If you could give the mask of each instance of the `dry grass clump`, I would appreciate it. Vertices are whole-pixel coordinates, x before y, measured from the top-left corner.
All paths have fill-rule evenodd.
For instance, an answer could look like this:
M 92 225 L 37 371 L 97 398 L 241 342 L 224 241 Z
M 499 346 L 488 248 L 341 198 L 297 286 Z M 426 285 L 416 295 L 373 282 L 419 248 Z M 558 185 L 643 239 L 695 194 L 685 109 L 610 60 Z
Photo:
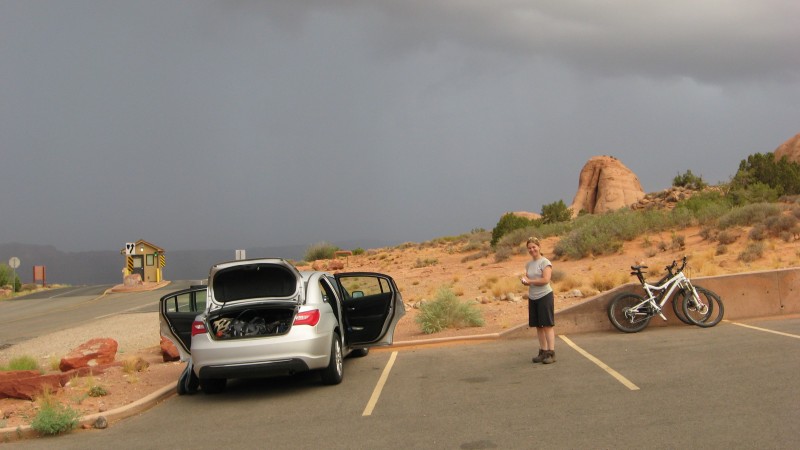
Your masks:
M 601 292 L 610 290 L 618 286 L 628 283 L 628 277 L 626 273 L 622 272 L 608 272 L 604 273 L 594 273 L 590 285 L 591 287 L 596 289 Z

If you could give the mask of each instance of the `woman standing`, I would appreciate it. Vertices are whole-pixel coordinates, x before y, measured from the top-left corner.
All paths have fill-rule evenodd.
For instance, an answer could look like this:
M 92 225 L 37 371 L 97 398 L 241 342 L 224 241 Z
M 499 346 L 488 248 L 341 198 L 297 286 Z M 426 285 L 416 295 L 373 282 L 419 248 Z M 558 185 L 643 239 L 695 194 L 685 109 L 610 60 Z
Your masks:
M 536 327 L 540 351 L 532 360 L 535 363 L 540 363 L 548 364 L 556 362 L 554 348 L 555 341 L 554 324 L 554 297 L 550 282 L 552 271 L 552 263 L 546 258 L 542 256 L 539 238 L 532 237 L 527 240 L 527 248 L 532 260 L 526 264 L 526 272 L 521 278 L 522 284 L 529 286 L 528 298 L 529 322 L 529 327 Z

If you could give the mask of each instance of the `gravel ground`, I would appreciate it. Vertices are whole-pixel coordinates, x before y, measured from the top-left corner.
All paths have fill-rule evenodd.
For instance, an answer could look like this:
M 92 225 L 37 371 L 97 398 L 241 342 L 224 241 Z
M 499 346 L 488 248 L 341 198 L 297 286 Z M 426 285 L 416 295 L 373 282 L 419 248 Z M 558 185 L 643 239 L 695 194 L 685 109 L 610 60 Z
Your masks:
M 131 353 L 141 349 L 160 345 L 159 322 L 157 311 L 147 313 L 137 313 L 123 314 L 93 321 L 80 326 L 55 332 L 22 342 L 0 351 L 0 362 L 7 362 L 14 357 L 26 355 L 31 356 L 44 363 L 48 362 L 53 358 L 61 358 L 71 350 L 94 338 L 114 338 L 118 343 L 118 354 Z

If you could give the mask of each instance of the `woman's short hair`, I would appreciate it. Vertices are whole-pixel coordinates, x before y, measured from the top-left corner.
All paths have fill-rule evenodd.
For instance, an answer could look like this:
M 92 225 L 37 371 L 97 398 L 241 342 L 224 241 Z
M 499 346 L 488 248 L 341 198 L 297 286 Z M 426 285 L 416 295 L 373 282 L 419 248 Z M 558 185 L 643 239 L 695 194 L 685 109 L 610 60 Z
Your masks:
M 535 237 L 531 237 L 527 239 L 526 247 L 530 245 L 532 243 L 538 246 L 541 246 L 539 239 Z

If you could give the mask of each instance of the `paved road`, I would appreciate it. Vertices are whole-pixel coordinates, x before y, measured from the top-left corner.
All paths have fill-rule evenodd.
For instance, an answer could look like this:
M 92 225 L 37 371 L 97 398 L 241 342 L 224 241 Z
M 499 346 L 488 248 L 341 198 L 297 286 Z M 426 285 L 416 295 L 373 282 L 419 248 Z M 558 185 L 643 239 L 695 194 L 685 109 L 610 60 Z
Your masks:
M 104 294 L 112 285 L 70 287 L 40 292 L 11 300 L 0 301 L 0 348 L 45 334 L 73 327 L 101 317 L 128 312 L 142 312 L 157 311 L 159 298 L 167 292 L 187 287 L 192 283 L 188 281 L 174 282 L 159 290 L 132 293 Z
M 800 434 L 794 426 L 800 414 L 800 317 L 746 322 L 748 327 L 726 321 L 714 328 L 678 327 L 652 328 L 634 335 L 606 332 L 562 336 L 557 342 L 558 363 L 550 365 L 531 365 L 534 343 L 519 339 L 473 344 L 370 352 L 369 357 L 346 360 L 344 381 L 340 386 L 324 387 L 311 375 L 263 380 L 233 381 L 223 394 L 173 397 L 145 413 L 113 425 L 110 429 L 78 432 L 59 437 L 14 443 L 19 448 L 85 449 L 90 448 L 142 449 L 181 448 L 203 449 L 236 448 L 439 448 L 470 449 L 519 448 L 800 448 Z

